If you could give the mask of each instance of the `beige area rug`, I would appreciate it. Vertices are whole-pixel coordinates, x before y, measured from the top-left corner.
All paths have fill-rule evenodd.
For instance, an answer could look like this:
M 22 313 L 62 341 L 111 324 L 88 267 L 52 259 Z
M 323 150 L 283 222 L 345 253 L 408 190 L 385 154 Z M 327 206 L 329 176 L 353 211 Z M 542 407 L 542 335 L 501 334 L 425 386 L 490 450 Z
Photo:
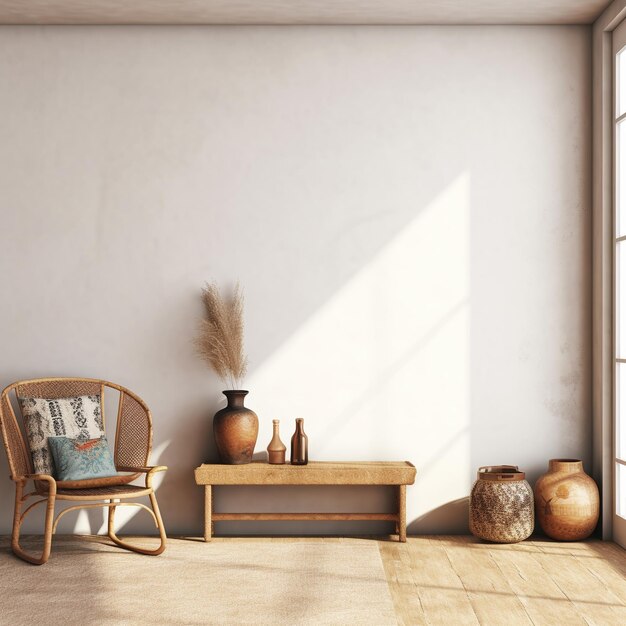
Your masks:
M 207 543 L 192 539 L 171 539 L 165 552 L 157 557 L 143 556 L 108 545 L 105 538 L 79 537 L 55 537 L 50 562 L 37 568 L 12 556 L 9 539 L 0 540 L 0 624 L 100 624 L 204 624 L 227 625 L 264 624 L 297 626 L 301 624 L 366 625 L 384 626 L 397 624 L 393 606 L 376 540 L 354 539 L 220 539 Z

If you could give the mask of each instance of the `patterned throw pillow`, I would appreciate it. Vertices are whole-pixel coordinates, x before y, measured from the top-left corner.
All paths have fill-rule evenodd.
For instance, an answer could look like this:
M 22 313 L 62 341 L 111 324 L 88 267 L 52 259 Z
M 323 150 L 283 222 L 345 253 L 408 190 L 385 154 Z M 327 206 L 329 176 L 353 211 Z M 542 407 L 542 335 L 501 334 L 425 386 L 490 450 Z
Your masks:
M 50 437 L 48 441 L 56 469 L 56 479 L 60 481 L 74 481 L 112 476 L 117 474 L 113 458 L 108 446 L 106 437 L 88 440 L 80 439 L 73 439 L 66 437 Z
M 98 438 L 104 435 L 100 395 L 89 395 L 76 397 L 53 399 L 27 397 L 18 399 L 20 404 L 32 457 L 35 473 L 55 475 L 54 463 L 49 451 L 48 442 L 48 437 L 63 436 L 79 439 L 91 439 Z

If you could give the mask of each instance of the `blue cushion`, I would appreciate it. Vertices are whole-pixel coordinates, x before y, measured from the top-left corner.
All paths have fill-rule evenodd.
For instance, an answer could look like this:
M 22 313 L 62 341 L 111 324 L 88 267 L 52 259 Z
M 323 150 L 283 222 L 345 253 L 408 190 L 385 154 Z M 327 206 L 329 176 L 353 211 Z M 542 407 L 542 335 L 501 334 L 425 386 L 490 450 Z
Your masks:
M 71 481 L 113 476 L 117 474 L 113 459 L 105 436 L 97 439 L 73 439 L 65 437 L 48 437 L 48 443 L 56 467 L 55 478 L 60 481 Z

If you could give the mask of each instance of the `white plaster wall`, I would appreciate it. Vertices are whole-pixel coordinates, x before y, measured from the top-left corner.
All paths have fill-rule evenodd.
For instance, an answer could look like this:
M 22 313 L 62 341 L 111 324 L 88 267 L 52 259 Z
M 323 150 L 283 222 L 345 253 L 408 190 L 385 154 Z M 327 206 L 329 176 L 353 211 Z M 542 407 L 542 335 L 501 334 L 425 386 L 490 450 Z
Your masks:
M 478 465 L 513 462 L 536 478 L 552 456 L 590 457 L 590 33 L 587 27 L 0 27 L 0 185 L 2 294 L 0 383 L 44 375 L 84 375 L 113 380 L 133 389 L 151 405 L 155 419 L 155 460 L 171 467 L 158 492 L 169 533 L 201 533 L 202 493 L 193 483 L 193 467 L 215 457 L 210 418 L 221 405 L 219 380 L 195 357 L 192 342 L 201 309 L 198 291 L 207 278 L 228 286 L 239 278 L 246 294 L 249 402 L 260 416 L 259 452 L 269 443 L 272 418 L 282 419 L 284 441 L 289 441 L 295 417 L 304 416 L 312 460 L 408 459 L 417 466 L 418 478 L 408 495 L 409 532 L 466 531 L 467 496 Z M 385 489 L 266 488 L 217 491 L 218 509 L 369 510 L 393 504 Z M 364 532 L 389 530 L 387 524 L 223 524 L 217 532 Z M 98 532 L 103 524 L 101 512 L 66 516 L 61 531 Z M 0 533 L 11 529 L 12 483 L 1 481 Z M 153 532 L 148 517 L 126 515 L 126 531 Z M 2 457 L 0 475 L 9 474 Z

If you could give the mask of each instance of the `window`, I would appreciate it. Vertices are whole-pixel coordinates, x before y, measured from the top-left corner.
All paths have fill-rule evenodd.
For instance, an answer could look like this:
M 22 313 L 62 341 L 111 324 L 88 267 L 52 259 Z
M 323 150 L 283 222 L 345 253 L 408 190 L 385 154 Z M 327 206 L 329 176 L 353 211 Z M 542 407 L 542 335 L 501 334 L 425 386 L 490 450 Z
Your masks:
M 615 248 L 613 256 L 614 294 L 614 356 L 615 369 L 613 431 L 613 449 L 612 453 L 614 496 L 613 508 L 614 514 L 613 524 L 615 537 L 619 540 L 626 537 L 626 23 L 622 23 L 613 33 L 614 85 L 613 128 L 614 162 L 614 195 L 613 236 Z

